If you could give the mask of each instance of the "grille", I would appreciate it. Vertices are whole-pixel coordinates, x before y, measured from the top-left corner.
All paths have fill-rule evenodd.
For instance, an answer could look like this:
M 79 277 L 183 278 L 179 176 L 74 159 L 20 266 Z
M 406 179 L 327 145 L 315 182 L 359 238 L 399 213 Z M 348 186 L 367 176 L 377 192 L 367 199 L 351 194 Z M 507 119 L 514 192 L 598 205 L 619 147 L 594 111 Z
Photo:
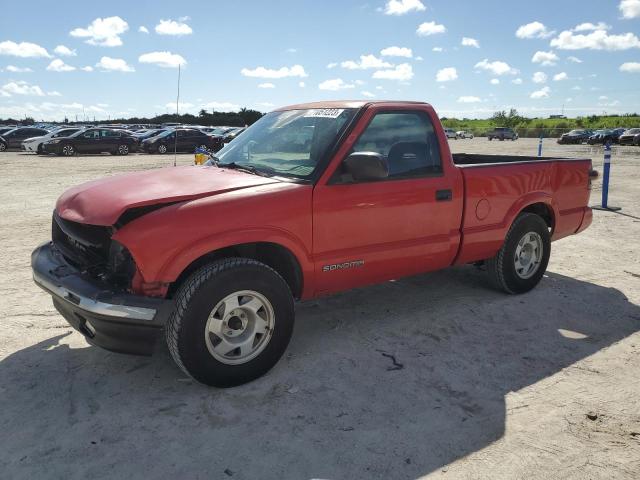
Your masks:
M 109 256 L 109 249 L 111 241 L 109 228 L 82 224 L 65 220 L 54 211 L 52 225 L 52 239 L 54 244 L 69 262 L 84 272 L 96 268 L 104 268 L 108 262 Z

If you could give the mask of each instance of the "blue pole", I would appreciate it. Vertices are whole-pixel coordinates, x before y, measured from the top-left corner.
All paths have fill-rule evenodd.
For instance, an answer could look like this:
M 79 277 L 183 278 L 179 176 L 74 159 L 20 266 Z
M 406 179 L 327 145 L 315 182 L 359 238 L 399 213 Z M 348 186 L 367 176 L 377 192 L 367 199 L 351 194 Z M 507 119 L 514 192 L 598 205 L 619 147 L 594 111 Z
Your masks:
M 608 197 L 609 177 L 610 171 L 611 151 L 611 147 L 609 143 L 606 143 L 604 151 L 604 171 L 603 175 L 602 196 L 602 203 L 601 205 L 603 209 L 608 209 Z
M 538 157 L 541 157 L 542 155 L 543 137 L 542 133 L 539 138 L 538 151 Z

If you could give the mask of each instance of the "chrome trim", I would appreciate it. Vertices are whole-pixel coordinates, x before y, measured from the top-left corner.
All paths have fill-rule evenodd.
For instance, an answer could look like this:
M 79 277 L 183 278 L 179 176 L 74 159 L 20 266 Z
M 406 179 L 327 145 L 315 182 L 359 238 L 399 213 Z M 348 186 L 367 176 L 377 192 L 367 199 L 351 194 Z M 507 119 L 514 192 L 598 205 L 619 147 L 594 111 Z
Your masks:
M 111 304 L 94 300 L 77 294 L 63 287 L 55 285 L 38 274 L 34 270 L 33 277 L 35 283 L 57 297 L 70 303 L 83 310 L 100 315 L 128 319 L 137 320 L 152 321 L 156 314 L 156 309 Z

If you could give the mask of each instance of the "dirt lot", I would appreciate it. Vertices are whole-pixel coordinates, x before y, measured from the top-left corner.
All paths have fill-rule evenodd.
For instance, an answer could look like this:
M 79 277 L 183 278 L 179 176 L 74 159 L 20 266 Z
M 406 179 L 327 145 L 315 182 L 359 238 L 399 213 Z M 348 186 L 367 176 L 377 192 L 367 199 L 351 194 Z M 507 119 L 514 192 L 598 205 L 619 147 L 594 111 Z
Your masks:
M 615 148 L 610 203 L 624 207 L 620 214 L 595 212 L 594 225 L 583 234 L 554 243 L 548 274 L 537 289 L 523 296 L 507 296 L 486 288 L 483 274 L 470 266 L 411 278 L 298 305 L 296 330 L 285 358 L 266 377 L 242 387 L 226 390 L 209 389 L 187 379 L 173 364 L 166 350 L 151 358 L 116 355 L 89 346 L 54 310 L 49 297 L 31 282 L 30 250 L 49 237 L 50 217 L 56 197 L 71 184 L 118 172 L 168 166 L 173 158 L 157 156 L 42 158 L 16 153 L 0 153 L 0 295 L 2 299 L 0 354 L 0 474 L 4 478 L 130 478 L 335 479 L 488 478 L 637 479 L 640 474 L 640 299 L 640 148 Z M 454 152 L 535 154 L 538 141 L 494 142 L 477 139 L 452 141 Z M 547 141 L 544 154 L 594 158 L 595 168 L 602 169 L 602 149 L 585 146 L 559 146 Z M 591 203 L 599 202 L 600 186 L 595 185 Z M 192 156 L 180 156 L 179 163 L 190 163 Z M 402 367 L 393 368 L 391 354 Z

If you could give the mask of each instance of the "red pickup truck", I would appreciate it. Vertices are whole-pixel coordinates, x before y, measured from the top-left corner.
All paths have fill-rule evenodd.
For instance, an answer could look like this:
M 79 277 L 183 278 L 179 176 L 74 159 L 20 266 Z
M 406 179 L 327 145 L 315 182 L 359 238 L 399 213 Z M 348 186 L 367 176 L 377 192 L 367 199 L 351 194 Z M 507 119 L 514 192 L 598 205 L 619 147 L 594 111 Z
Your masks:
M 285 107 L 264 116 L 210 160 L 209 165 L 167 168 L 109 177 L 71 188 L 60 197 L 53 213 L 52 240 L 32 252 L 34 281 L 52 295 L 55 308 L 92 344 L 117 352 L 150 354 L 162 330 L 176 364 L 198 381 L 215 386 L 231 386 L 247 382 L 267 372 L 283 354 L 292 335 L 295 302 L 374 283 L 468 263 L 484 264 L 491 284 L 513 295 L 529 291 L 541 280 L 549 259 L 551 242 L 588 228 L 593 217 L 589 206 L 591 160 L 485 155 L 451 155 L 445 133 L 433 108 L 426 103 L 345 101 L 313 103 Z

